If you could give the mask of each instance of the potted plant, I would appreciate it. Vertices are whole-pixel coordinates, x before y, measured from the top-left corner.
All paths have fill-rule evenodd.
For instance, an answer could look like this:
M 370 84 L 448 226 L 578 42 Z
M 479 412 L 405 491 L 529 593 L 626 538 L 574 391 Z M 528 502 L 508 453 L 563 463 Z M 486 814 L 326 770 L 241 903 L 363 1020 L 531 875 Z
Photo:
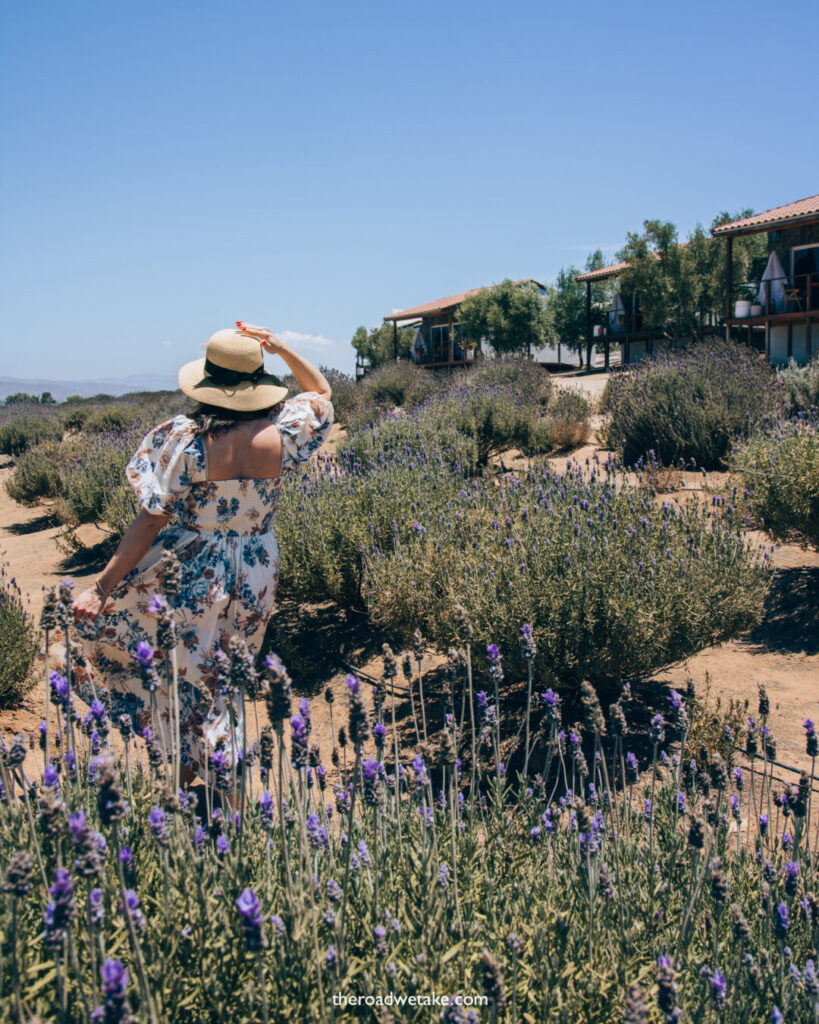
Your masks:
M 741 298 L 735 301 L 735 318 L 744 318 L 751 315 L 751 307 L 755 300 L 755 291 L 747 285 L 743 290 Z

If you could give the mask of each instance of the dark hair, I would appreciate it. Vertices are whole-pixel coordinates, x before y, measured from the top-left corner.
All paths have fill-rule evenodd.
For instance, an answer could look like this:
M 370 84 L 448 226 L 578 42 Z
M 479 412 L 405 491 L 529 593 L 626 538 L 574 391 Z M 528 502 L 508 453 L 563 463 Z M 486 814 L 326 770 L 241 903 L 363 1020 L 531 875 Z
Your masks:
M 195 434 L 200 435 L 208 434 L 214 436 L 232 428 L 238 423 L 269 417 L 277 413 L 284 400 L 266 408 L 254 410 L 234 410 L 206 403 L 197 403 L 190 415 L 195 424 Z

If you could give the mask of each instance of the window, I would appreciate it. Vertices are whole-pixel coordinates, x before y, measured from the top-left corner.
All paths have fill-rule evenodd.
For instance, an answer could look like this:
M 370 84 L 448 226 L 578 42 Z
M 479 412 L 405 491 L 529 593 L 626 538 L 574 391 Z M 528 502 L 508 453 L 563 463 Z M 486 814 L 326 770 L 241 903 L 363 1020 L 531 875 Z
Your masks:
M 449 354 L 449 325 L 432 326 L 430 333 L 432 353 L 432 362 L 448 362 L 450 357 Z
M 792 252 L 792 275 L 793 287 L 799 291 L 807 300 L 808 308 L 819 308 L 819 244 L 793 247 Z

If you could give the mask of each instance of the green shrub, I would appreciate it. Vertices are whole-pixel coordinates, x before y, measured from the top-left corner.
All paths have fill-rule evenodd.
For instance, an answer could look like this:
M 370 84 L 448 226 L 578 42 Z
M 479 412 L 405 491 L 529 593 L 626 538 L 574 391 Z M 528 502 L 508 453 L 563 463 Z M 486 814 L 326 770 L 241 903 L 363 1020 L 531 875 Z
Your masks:
M 753 522 L 766 530 L 776 539 L 783 541 L 793 540 L 819 548 L 819 433 L 816 422 L 797 420 L 774 423 L 769 429 L 757 432 L 737 447 L 733 455 L 732 467 L 738 490 L 742 489 L 750 505 L 750 513 Z
M 395 406 L 410 408 L 419 404 L 435 392 L 440 390 L 441 384 L 437 375 L 410 362 L 393 362 L 384 365 L 366 376 L 361 383 L 364 391 L 364 402 L 368 405 L 374 404 L 382 408 L 391 408 Z
M 361 385 L 353 378 L 338 371 L 331 371 L 324 367 L 322 371 L 330 384 L 332 389 L 332 400 L 335 422 L 342 424 L 347 424 L 351 416 L 359 410 L 363 399 L 363 393 Z
M 135 517 L 139 514 L 140 508 L 137 502 L 135 492 L 131 486 L 123 479 L 121 483 L 106 492 L 102 506 L 101 519 L 113 532 L 116 537 L 122 536 L 132 523 Z M 171 521 L 175 521 L 173 516 Z
M 62 435 L 62 425 L 57 417 L 47 412 L 35 413 L 17 412 L 13 405 L 0 423 L 0 454 L 18 456 L 31 446 L 47 440 L 59 441 Z
M 7 567 L 3 564 L 0 568 L 0 707 L 7 707 L 17 703 L 33 684 L 32 671 L 39 644 L 38 630 L 24 606 L 20 589 L 15 579 L 8 575 Z
M 373 446 L 367 453 L 366 442 L 357 437 L 356 448 L 340 451 L 335 459 L 319 456 L 318 462 L 298 477 L 291 475 L 281 493 L 275 527 L 282 552 L 280 587 L 283 594 L 307 601 L 335 600 L 342 607 L 364 610 L 362 594 L 364 551 L 374 537 L 404 536 L 414 529 L 418 522 L 450 501 L 465 480 L 452 466 L 453 455 L 433 446 L 427 451 L 418 439 L 396 436 L 370 440 Z M 468 441 L 462 439 L 464 459 L 470 458 Z
M 725 466 L 734 438 L 748 429 L 749 421 L 756 422 L 777 409 L 781 394 L 772 368 L 760 355 L 745 346 L 721 342 L 697 345 L 681 352 L 668 352 L 642 361 L 634 368 L 614 376 L 608 382 L 603 404 L 611 416 L 604 433 L 605 443 L 611 448 L 621 450 L 624 461 L 630 465 L 650 453 L 664 465 L 695 462 L 700 468 L 715 469 Z
M 23 505 L 32 505 L 44 498 L 58 497 L 60 490 L 60 479 L 61 445 L 55 441 L 45 441 L 27 449 L 17 458 L 13 472 L 5 484 L 7 492 L 12 499 Z
M 414 530 L 394 539 L 389 535 L 371 538 L 365 565 L 365 597 L 372 618 L 408 642 L 416 628 L 442 651 L 458 642 L 458 624 L 453 609 L 458 603 L 468 611 L 479 651 L 496 642 L 515 672 L 524 673 L 520 647 L 520 623 L 531 622 L 537 642 L 539 677 L 553 685 L 570 686 L 585 678 L 608 684 L 649 674 L 712 644 L 738 635 L 758 620 L 769 581 L 768 561 L 748 548 L 731 520 L 715 520 L 692 504 L 683 509 L 656 501 L 646 490 L 620 484 L 610 469 L 596 465 L 590 479 L 572 465 L 558 478 L 549 467 L 536 465 L 519 477 L 509 474 L 498 483 L 488 479 L 465 484 L 445 508 L 430 509 Z
M 92 433 L 119 432 L 126 430 L 134 421 L 134 415 L 132 410 L 125 406 L 117 405 L 109 405 L 88 417 L 83 425 L 85 430 Z
M 819 410 L 819 359 L 815 359 L 810 363 L 801 367 L 791 358 L 788 366 L 780 369 L 777 374 L 778 380 L 783 390 L 785 399 L 791 408 L 791 412 L 807 412 Z
M 81 407 L 77 407 L 69 410 L 63 417 L 63 424 L 66 429 L 79 430 L 83 428 L 89 416 L 88 410 Z
M 550 376 L 544 367 L 524 357 L 518 356 L 505 356 L 497 358 L 481 360 L 468 367 L 456 370 L 452 375 L 449 382 L 449 390 L 479 388 L 513 390 L 523 397 L 530 404 L 545 406 L 549 403 L 552 389 Z
M 125 467 L 144 436 L 141 428 L 133 429 L 123 434 L 91 434 L 73 438 L 63 444 L 63 456 L 60 468 L 60 499 L 56 511 L 65 525 L 74 526 L 84 523 L 105 523 L 106 509 L 116 490 L 123 484 Z
M 547 410 L 546 425 L 549 445 L 547 450 L 567 450 L 583 444 L 588 440 L 590 426 L 590 407 L 586 398 L 578 392 L 566 389 L 557 391 L 552 397 Z

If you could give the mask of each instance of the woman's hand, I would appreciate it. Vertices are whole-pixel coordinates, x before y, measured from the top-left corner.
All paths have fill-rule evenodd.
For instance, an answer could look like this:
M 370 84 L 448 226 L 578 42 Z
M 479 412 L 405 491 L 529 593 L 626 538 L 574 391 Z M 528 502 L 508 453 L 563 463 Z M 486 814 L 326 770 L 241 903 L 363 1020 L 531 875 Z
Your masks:
M 94 587 L 85 590 L 76 597 L 72 603 L 72 609 L 75 621 L 85 618 L 94 619 L 97 617 L 102 609 L 102 602 Z
M 260 341 L 263 348 L 268 352 L 272 354 L 279 354 L 286 346 L 270 329 L 246 323 L 238 320 L 236 324 L 240 331 L 253 337 Z

